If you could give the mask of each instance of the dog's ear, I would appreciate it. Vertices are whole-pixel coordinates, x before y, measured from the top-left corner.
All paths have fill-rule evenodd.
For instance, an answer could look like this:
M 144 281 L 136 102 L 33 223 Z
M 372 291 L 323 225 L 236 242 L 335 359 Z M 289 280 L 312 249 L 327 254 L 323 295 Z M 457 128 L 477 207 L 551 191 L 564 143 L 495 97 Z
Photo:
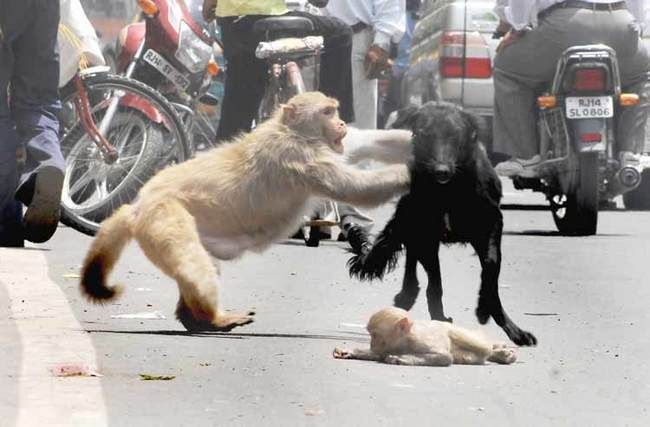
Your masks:
M 403 129 L 412 130 L 415 124 L 415 120 L 420 107 L 414 105 L 410 105 L 397 111 L 396 119 L 390 126 L 390 128 L 397 129 Z
M 485 140 L 484 137 L 487 133 L 487 127 L 484 119 L 478 115 L 464 111 L 462 111 L 463 120 L 465 121 L 468 127 L 470 139 L 472 142 L 476 142 L 478 140 Z

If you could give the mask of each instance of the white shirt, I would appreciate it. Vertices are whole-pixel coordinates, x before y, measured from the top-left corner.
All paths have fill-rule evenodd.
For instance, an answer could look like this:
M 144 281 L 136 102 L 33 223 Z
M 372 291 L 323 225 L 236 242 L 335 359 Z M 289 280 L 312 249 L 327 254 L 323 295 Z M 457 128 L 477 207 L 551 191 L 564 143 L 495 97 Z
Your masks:
M 494 10 L 500 18 L 507 20 L 517 31 L 534 22 L 536 15 L 547 8 L 557 3 L 560 3 L 564 0 L 497 0 L 497 5 Z M 635 17 L 638 23 L 642 25 L 645 21 L 643 5 L 644 0 L 626 0 L 628 9 Z M 591 3 L 598 3 L 605 4 L 618 2 L 621 0 L 587 0 Z
M 362 22 L 372 27 L 375 32 L 374 43 L 387 50 L 391 41 L 399 42 L 405 31 L 406 27 L 406 15 L 405 0 L 330 0 L 325 9 L 328 15 L 339 18 L 347 24 L 352 25 Z

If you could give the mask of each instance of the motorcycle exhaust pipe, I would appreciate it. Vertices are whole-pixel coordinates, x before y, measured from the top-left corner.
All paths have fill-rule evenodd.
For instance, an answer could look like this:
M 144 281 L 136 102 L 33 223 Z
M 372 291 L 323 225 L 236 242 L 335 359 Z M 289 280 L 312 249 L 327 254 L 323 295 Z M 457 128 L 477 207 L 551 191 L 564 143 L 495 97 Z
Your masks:
M 636 187 L 640 182 L 641 178 L 641 174 L 636 168 L 627 166 L 629 167 L 623 167 L 618 173 L 618 179 L 621 184 L 625 187 L 630 189 Z

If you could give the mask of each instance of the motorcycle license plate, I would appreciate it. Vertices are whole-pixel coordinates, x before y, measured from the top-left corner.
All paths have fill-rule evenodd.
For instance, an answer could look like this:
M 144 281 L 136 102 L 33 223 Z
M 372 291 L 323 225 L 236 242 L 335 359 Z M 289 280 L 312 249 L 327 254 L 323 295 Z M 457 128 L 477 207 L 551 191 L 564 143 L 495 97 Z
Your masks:
M 152 49 L 148 49 L 145 53 L 143 59 L 171 81 L 175 85 L 184 92 L 190 84 L 190 81 L 181 73 L 177 70 L 163 57 Z
M 570 119 L 607 118 L 613 117 L 614 111 L 613 98 L 610 96 L 591 96 L 587 97 L 566 97 L 566 117 Z

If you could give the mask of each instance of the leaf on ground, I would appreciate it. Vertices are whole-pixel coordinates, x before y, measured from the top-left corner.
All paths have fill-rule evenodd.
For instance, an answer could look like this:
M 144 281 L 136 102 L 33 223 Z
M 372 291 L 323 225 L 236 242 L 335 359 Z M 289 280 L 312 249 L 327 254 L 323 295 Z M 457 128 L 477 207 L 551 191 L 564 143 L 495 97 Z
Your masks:
M 139 374 L 141 380 L 146 381 L 166 381 L 175 379 L 175 376 L 156 375 L 144 374 Z

